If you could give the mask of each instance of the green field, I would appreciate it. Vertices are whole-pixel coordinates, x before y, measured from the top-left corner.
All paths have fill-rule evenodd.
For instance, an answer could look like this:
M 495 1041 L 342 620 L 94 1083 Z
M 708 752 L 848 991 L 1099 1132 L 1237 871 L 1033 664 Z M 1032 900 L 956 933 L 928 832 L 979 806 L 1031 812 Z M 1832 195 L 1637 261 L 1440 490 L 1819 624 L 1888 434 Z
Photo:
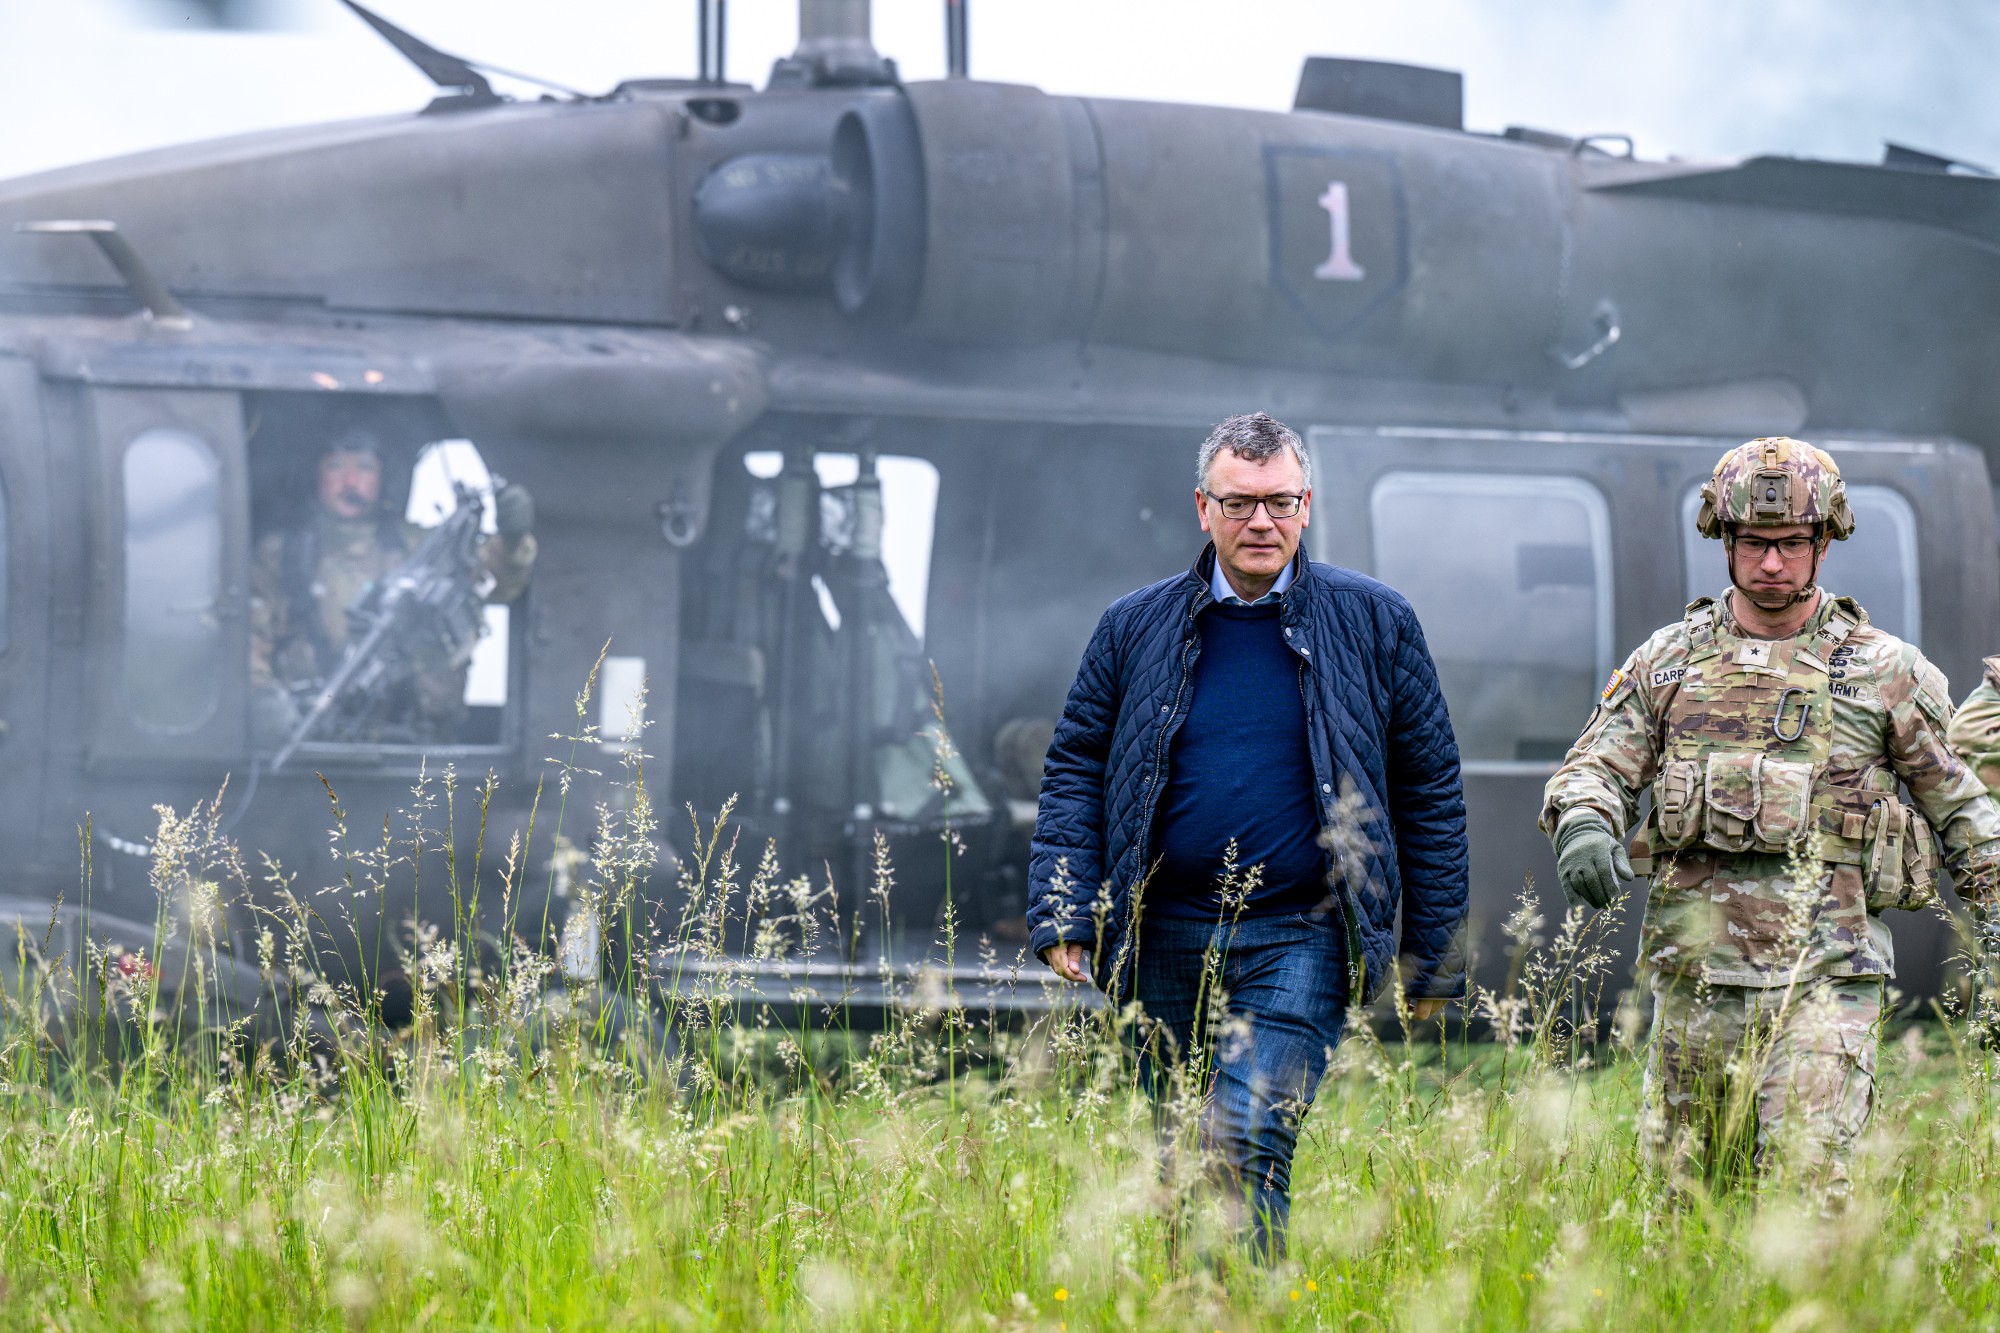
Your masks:
M 1889 1049 L 1882 1107 L 1851 1208 L 1829 1220 L 1801 1198 L 1740 1188 L 1671 1205 L 1642 1175 L 1632 1147 L 1636 1080 L 1626 1059 L 1582 1075 L 1521 1064 L 1503 1082 L 1491 1051 L 1475 1076 L 1441 1079 L 1434 1060 L 1357 1041 L 1311 1117 L 1297 1172 L 1293 1261 L 1270 1273 L 1242 1264 L 1200 1210 L 1170 1237 L 1176 1198 L 1155 1172 L 1152 1126 L 1085 1025 L 1012 1047 L 1004 1072 L 940 1083 L 890 1048 L 819 1076 L 743 1039 L 739 1075 L 706 1090 L 633 1078 L 566 1039 L 538 1058 L 461 1064 L 446 1045 L 412 1041 L 398 1083 L 369 1079 L 329 1096 L 180 1075 L 158 1090 L 140 1078 L 55 1100 L 13 1084 L 0 1150 L 4 1322 L 17 1327 L 600 1327 L 617 1321 L 676 1327 L 1663 1327 L 1900 1328 L 1990 1323 L 1995 1292 L 1995 1104 L 1984 1075 L 1900 1041 Z
M 1643 1052 L 1633 1011 L 1586 1043 L 1567 1022 L 1622 970 L 1581 923 L 1515 919 L 1516 979 L 1468 1024 L 1401 1035 L 1392 1015 L 1355 1026 L 1307 1124 L 1296 1174 L 1292 1257 L 1272 1270 L 1245 1263 L 1191 1152 L 1164 1182 L 1152 1114 L 1137 1096 L 1116 1015 L 1067 1008 L 1025 1023 L 955 1006 L 947 988 L 910 978 L 886 1028 L 793 1033 L 784 1015 L 626 968 L 623 997 L 571 983 L 526 949 L 485 961 L 453 949 L 451 927 L 390 932 L 418 986 L 415 1025 L 384 1036 L 377 994 L 323 974 L 310 947 L 396 885 L 455 808 L 484 799 L 449 776 L 426 785 L 376 842 L 334 831 L 352 872 L 344 883 L 308 889 L 244 860 L 217 835 L 214 809 L 163 818 L 153 865 L 161 919 L 153 958 L 200 970 L 220 910 L 238 898 L 266 903 L 260 961 L 269 984 L 323 1001 L 339 1018 L 332 1052 L 299 1021 L 274 1057 L 245 1062 L 160 997 L 163 969 L 100 953 L 67 965 L 18 941 L 9 982 L 0 1151 L 0 1325 L 25 1328 L 1177 1328 L 1913 1328 L 1996 1324 L 2000 1124 L 1990 1059 L 1935 1018 L 1885 1042 L 1878 1113 L 1845 1206 L 1724 1171 L 1712 1185 L 1670 1193 L 1645 1170 L 1634 1134 Z M 827 915 L 825 887 L 786 874 L 710 828 L 681 874 L 685 903 L 658 941 L 714 957 L 851 946 L 854 924 Z M 617 807 L 595 813 L 591 858 L 569 863 L 576 903 L 607 923 L 630 922 L 656 828 L 637 769 Z M 517 896 L 526 868 L 551 861 L 531 843 L 451 859 L 458 926 Z M 650 986 L 665 994 L 672 1026 L 633 1021 L 633 995 Z M 878 863 L 874 911 L 893 893 L 891 868 Z M 563 818 L 559 780 L 545 794 L 549 826 Z

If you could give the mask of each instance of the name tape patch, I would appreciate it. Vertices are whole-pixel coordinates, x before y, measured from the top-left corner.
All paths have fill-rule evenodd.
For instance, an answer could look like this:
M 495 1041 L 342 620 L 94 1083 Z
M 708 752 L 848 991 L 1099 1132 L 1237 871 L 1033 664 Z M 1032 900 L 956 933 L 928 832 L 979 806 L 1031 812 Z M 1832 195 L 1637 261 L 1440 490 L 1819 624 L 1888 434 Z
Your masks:
M 1651 684 L 1656 687 L 1677 683 L 1683 680 L 1687 669 L 1683 666 L 1672 668 L 1656 670 L 1651 673 L 1650 680 Z

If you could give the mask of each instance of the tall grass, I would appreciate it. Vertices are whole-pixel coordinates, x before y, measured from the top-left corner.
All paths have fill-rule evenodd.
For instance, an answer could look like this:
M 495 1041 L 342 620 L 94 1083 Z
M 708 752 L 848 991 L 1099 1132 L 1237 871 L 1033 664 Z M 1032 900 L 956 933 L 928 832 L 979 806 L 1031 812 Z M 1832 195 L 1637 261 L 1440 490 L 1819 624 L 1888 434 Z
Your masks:
M 1200 1173 L 1162 1173 L 1152 1111 L 1136 1093 L 1127 1014 L 1087 1007 L 1019 961 L 1021 993 L 1053 1007 L 1020 1021 L 957 992 L 947 973 L 897 967 L 879 947 L 895 890 L 884 843 L 861 907 L 843 918 L 827 879 L 791 874 L 723 818 L 690 826 L 675 894 L 652 901 L 659 830 L 637 755 L 603 748 L 580 718 L 527 829 L 497 849 L 444 846 L 462 802 L 484 811 L 494 789 L 426 779 L 379 838 L 356 839 L 333 804 L 342 876 L 310 887 L 244 858 L 219 834 L 214 807 L 162 816 L 155 857 L 156 940 L 139 954 L 15 944 L 0 1065 L 0 1325 L 25 1328 L 182 1327 L 1191 1328 L 1716 1327 L 1877 1329 L 1995 1323 L 1999 1127 L 1990 1061 L 1949 1022 L 1909 1028 L 1884 1048 L 1881 1103 L 1846 1206 L 1743 1180 L 1669 1191 L 1638 1152 L 1640 1021 L 1629 1004 L 1607 1034 L 1593 1019 L 1613 971 L 1594 920 L 1515 913 L 1513 979 L 1447 1034 L 1383 1017 L 1354 1023 L 1300 1140 L 1290 1261 L 1272 1270 L 1245 1263 Z M 890 998 L 878 1025 L 838 1005 L 753 1002 L 747 959 L 767 965 L 838 959 L 876 976 Z M 219 923 L 255 908 L 259 1013 L 210 1012 L 204 978 L 225 971 Z M 384 990 L 330 960 L 378 940 L 412 981 L 411 1024 L 387 1033 Z M 442 850 L 451 922 L 381 922 L 380 906 L 407 893 Z M 569 894 L 570 919 L 553 958 L 526 947 L 530 874 Z M 586 764 L 625 765 L 586 838 L 571 839 L 567 798 Z M 501 947 L 469 947 L 497 917 Z

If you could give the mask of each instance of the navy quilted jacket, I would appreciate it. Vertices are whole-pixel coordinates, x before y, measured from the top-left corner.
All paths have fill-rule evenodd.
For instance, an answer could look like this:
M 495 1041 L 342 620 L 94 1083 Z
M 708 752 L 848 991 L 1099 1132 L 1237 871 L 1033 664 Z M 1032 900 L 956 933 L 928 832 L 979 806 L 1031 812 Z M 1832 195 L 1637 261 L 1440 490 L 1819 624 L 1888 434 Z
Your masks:
M 1296 579 L 1281 601 L 1283 631 L 1299 659 L 1318 802 L 1334 839 L 1337 888 L 1348 934 L 1350 965 L 1366 964 L 1351 993 L 1373 998 L 1393 974 L 1400 926 L 1401 973 L 1410 998 L 1460 997 L 1464 982 L 1460 935 L 1468 898 L 1467 838 L 1458 752 L 1433 663 L 1412 607 L 1398 592 L 1357 573 L 1299 557 Z M 1122 597 L 1105 612 L 1088 646 L 1046 758 L 1032 851 L 1028 913 L 1034 954 L 1061 940 L 1096 942 L 1092 977 L 1111 990 L 1129 970 L 1126 937 L 1153 852 L 1149 842 L 1173 734 L 1187 714 L 1199 641 L 1196 617 L 1211 600 L 1212 544 L 1189 572 Z

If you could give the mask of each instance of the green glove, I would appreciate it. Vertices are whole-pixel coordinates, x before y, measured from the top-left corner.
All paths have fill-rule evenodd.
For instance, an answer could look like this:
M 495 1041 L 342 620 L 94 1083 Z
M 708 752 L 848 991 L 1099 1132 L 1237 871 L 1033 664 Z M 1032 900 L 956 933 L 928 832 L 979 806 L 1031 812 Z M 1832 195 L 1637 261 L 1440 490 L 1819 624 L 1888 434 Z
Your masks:
M 1559 824 L 1555 840 L 1558 877 L 1570 905 L 1586 905 L 1598 909 L 1606 908 L 1618 892 L 1619 882 L 1634 877 L 1628 855 L 1604 821 L 1593 815 L 1572 815 Z

